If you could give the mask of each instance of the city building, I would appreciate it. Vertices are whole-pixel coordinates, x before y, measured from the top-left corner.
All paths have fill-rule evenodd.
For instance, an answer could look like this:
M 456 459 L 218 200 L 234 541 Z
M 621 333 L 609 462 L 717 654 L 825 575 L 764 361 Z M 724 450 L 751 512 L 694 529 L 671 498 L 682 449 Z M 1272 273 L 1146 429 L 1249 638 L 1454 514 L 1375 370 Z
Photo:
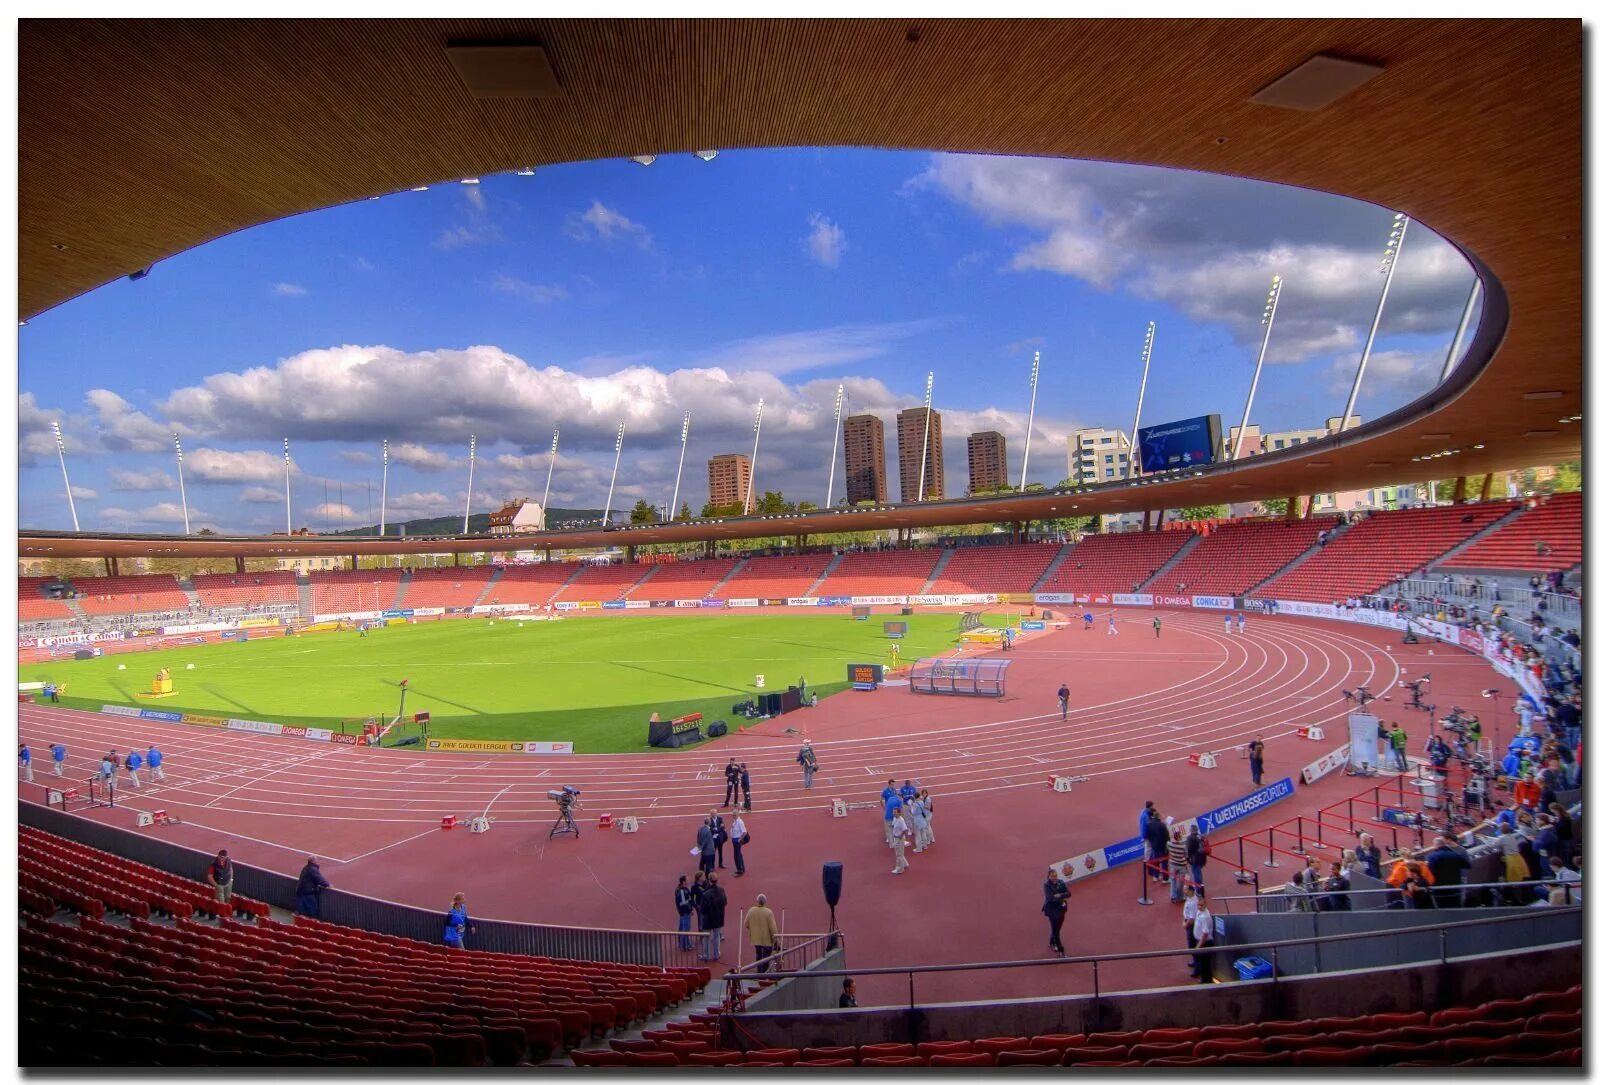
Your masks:
M 1131 442 L 1123 431 L 1103 428 L 1080 429 L 1073 434 L 1069 451 L 1068 478 L 1074 483 L 1086 485 L 1127 478 L 1131 475 Z
M 1325 426 L 1263 433 L 1257 424 L 1246 426 L 1241 443 L 1240 428 L 1236 425 L 1229 428 L 1222 455 L 1225 461 L 1233 457 L 1232 449 L 1239 442 L 1241 459 L 1267 452 L 1296 447 L 1326 437 L 1338 430 L 1343 416 L 1327 418 Z M 1352 428 L 1360 425 L 1361 417 L 1353 414 L 1350 424 Z
M 508 503 L 499 510 L 490 514 L 489 521 L 489 535 L 505 535 L 536 532 L 542 529 L 544 518 L 544 512 L 540 504 L 525 497 Z
M 969 493 L 1001 490 L 1009 486 L 1005 436 L 996 431 L 981 431 L 970 435 L 968 439 L 969 481 Z
M 921 407 L 914 407 L 900 411 L 897 417 L 898 450 L 900 474 L 900 501 L 905 502 L 939 499 L 946 496 L 942 435 L 942 419 L 939 411 Z M 926 461 L 924 465 L 923 452 L 926 443 Z M 929 430 L 928 437 L 924 442 L 925 430 Z
M 709 502 L 713 507 L 724 508 L 736 506 L 742 509 L 746 502 L 751 480 L 751 460 L 741 453 L 726 453 L 711 457 L 708 463 L 709 489 Z
M 863 502 L 888 503 L 885 458 L 884 426 L 880 418 L 871 414 L 850 415 L 843 421 L 843 439 L 845 454 L 845 487 L 847 504 L 853 505 Z

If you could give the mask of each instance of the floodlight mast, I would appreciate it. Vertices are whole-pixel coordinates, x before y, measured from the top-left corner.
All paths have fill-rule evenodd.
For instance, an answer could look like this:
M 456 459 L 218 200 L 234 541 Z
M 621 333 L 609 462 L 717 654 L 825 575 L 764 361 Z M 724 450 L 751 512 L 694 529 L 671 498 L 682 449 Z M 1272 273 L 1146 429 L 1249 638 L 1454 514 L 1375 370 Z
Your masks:
M 1040 365 L 1040 352 L 1034 351 L 1030 380 L 1030 403 L 1025 441 L 1024 454 L 1018 491 L 1020 493 L 1026 492 L 1026 481 L 1028 469 L 1038 381 Z
M 1357 368 L 1339 429 L 1340 434 L 1346 430 L 1353 415 L 1362 381 L 1370 358 L 1388 294 L 1394 278 L 1393 274 L 1400 255 L 1410 218 L 1404 212 L 1396 212 L 1380 265 L 1379 272 L 1384 281 L 1362 354 Z
M 389 440 L 384 439 L 382 445 L 382 469 L 380 495 L 380 515 L 379 536 L 383 537 L 386 533 L 386 513 L 387 479 L 389 464 Z
M 62 472 L 65 490 L 74 532 L 78 532 L 80 528 L 70 481 L 65 460 L 64 445 L 59 422 L 52 421 L 52 427 L 58 451 L 58 456 Z
M 670 522 L 675 518 L 680 490 L 682 472 L 685 460 L 687 444 L 691 422 L 691 412 L 686 410 L 683 419 L 681 432 L 680 458 L 677 470 L 672 498 L 667 510 L 667 514 L 664 518 L 664 522 Z
M 842 381 L 836 388 L 834 411 L 835 431 L 833 437 L 833 445 L 830 460 L 828 483 L 824 508 L 831 509 L 839 442 L 842 425 L 842 412 L 844 396 L 844 385 Z
M 602 528 L 609 527 L 611 516 L 611 507 L 624 439 L 625 431 L 625 423 L 619 423 L 616 437 L 614 466 L 604 510 Z
M 1459 323 L 1446 357 L 1439 379 L 1440 384 L 1448 377 L 1459 360 L 1461 350 L 1464 345 L 1466 333 L 1473 313 L 1481 294 L 1482 283 L 1480 279 L 1475 278 Z
M 931 432 L 931 416 L 934 375 L 930 370 L 927 379 L 925 393 L 925 414 L 924 433 L 921 458 L 919 468 L 919 480 L 917 502 L 922 503 L 925 499 L 925 485 L 929 443 Z
M 548 530 L 548 514 L 550 489 L 553 478 L 553 470 L 556 462 L 559 439 L 559 429 L 556 429 L 553 434 L 550 452 L 550 458 L 547 473 L 547 481 L 544 493 L 544 500 L 541 506 L 541 530 Z
M 1156 323 L 1150 320 L 1147 325 L 1147 332 L 1142 351 L 1143 368 L 1131 438 L 1129 474 L 1142 474 L 1139 439 L 1138 435 L 1146 389 L 1156 331 Z
M 469 472 L 466 509 L 464 513 L 462 534 L 467 535 L 469 521 L 475 470 L 476 446 L 475 434 L 469 436 Z
M 756 474 L 755 474 L 764 408 L 764 396 L 758 399 L 754 425 L 754 442 L 752 454 L 750 475 L 746 488 L 746 492 L 742 515 L 749 515 L 753 496 Z
M 1229 458 L 1231 462 L 1238 459 L 1245 434 L 1263 366 L 1282 286 L 1282 279 L 1274 274 L 1261 321 L 1264 330 L 1256 364 L 1239 429 L 1239 435 Z
M 292 488 L 291 484 L 292 470 L 288 438 L 286 436 L 283 441 L 284 453 L 285 500 L 286 506 L 286 534 L 293 535 L 292 519 L 292 504 L 291 500 Z
M 183 469 L 183 456 L 179 434 L 174 431 L 173 438 L 175 443 L 178 481 L 180 492 L 180 500 L 182 509 L 185 535 L 190 534 L 190 524 L 187 506 L 185 484 Z

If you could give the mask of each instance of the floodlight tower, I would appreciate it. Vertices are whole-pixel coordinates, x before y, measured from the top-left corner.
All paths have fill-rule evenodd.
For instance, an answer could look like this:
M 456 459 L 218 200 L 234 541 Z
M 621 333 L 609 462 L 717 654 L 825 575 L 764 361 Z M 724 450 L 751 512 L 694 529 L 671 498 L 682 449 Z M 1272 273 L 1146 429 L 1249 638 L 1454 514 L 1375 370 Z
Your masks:
M 1264 330 L 1256 364 L 1239 429 L 1239 436 L 1232 451 L 1230 462 L 1238 459 L 1240 446 L 1243 442 L 1265 357 L 1283 281 L 1274 274 L 1261 320 Z
M 541 530 L 548 530 L 548 504 L 554 467 L 556 462 L 559 439 L 559 429 L 556 429 L 553 434 L 550 452 L 550 457 L 543 503 L 541 507 Z
M 1470 323 L 1470 319 L 1481 296 L 1482 281 L 1475 278 L 1456 331 L 1446 356 L 1439 379 L 1440 384 L 1450 375 L 1459 359 L 1461 349 L 1464 345 L 1466 332 Z
M 834 412 L 835 429 L 829 470 L 829 474 L 826 498 L 824 508 L 832 508 L 832 497 L 842 421 L 842 414 L 844 398 L 844 384 L 841 382 L 836 389 Z
M 386 535 L 386 513 L 387 479 L 389 464 L 389 440 L 384 439 L 382 445 L 382 470 L 380 494 L 380 524 L 379 537 Z
M 1021 473 L 1018 492 L 1026 493 L 1026 478 L 1028 469 L 1038 381 L 1040 365 L 1040 352 L 1034 351 L 1030 380 L 1030 403 Z
M 746 495 L 743 510 L 743 515 L 749 515 L 754 489 L 756 474 L 755 474 L 764 408 L 764 396 L 758 399 L 754 425 L 754 442 L 751 459 L 750 475 L 746 489 Z
M 691 420 L 691 412 L 686 410 L 683 419 L 681 430 L 680 459 L 677 470 L 672 498 L 663 522 L 671 522 L 675 517 L 675 513 L 678 506 L 678 500 Z
M 1340 434 L 1347 429 L 1355 408 L 1360 388 L 1370 357 L 1388 294 L 1394 278 L 1393 273 L 1398 261 L 1409 222 L 1408 215 L 1396 211 L 1378 272 L 1383 278 L 1383 283 L 1363 351 L 1357 368 L 1339 429 Z
M 462 535 L 468 534 L 468 527 L 474 480 L 476 451 L 475 435 L 469 435 L 469 473 L 466 509 L 464 513 Z
M 1156 330 L 1156 323 L 1150 320 L 1147 324 L 1147 332 L 1141 353 L 1143 370 L 1137 403 L 1130 448 L 1130 474 L 1136 472 L 1142 474 L 1138 435 L 1151 360 Z
M 611 510 L 611 506 L 618 469 L 620 465 L 620 457 L 623 445 L 625 432 L 625 423 L 619 423 L 616 436 L 614 465 L 604 511 L 602 527 L 609 526 Z
M 919 468 L 918 503 L 922 503 L 925 499 L 925 484 L 929 442 L 931 431 L 931 409 L 934 379 L 934 374 L 930 371 L 927 377 L 925 392 L 925 419 L 923 443 Z
M 289 446 L 289 441 L 286 436 L 283 441 L 284 455 L 285 496 L 286 508 L 286 534 L 293 535 L 292 519 L 291 485 L 292 467 Z
M 79 522 L 75 507 L 75 502 L 65 460 L 63 440 L 59 422 L 51 421 L 60 464 L 74 532 L 80 531 Z
M 190 524 L 187 506 L 185 484 L 183 469 L 183 456 L 179 434 L 174 432 L 173 437 L 175 445 L 178 481 L 180 491 L 180 500 L 182 509 L 185 535 L 190 534 Z

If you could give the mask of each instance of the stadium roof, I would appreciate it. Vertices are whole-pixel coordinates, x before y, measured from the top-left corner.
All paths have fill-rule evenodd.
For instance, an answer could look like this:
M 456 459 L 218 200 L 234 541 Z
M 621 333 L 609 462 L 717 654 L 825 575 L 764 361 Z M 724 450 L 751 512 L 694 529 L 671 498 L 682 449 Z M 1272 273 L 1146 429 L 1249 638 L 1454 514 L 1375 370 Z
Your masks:
M 1572 458 L 1580 453 L 1582 396 L 1582 39 L 1578 20 L 865 20 L 444 20 L 376 21 L 23 20 L 19 29 L 19 307 L 24 318 L 218 236 L 277 218 L 440 181 L 574 160 L 761 146 L 851 145 L 1093 158 L 1219 172 L 1336 192 L 1405 211 L 1461 246 L 1486 280 L 1480 332 L 1451 380 L 1422 399 L 1346 435 L 1187 478 L 1072 495 L 1046 494 L 866 511 L 605 533 L 607 543 L 948 524 L 1247 500 L 1503 470 Z M 1385 71 L 1329 105 L 1310 111 L 1250 103 L 1256 93 L 1319 53 L 1374 62 Z M 506 73 L 449 47 L 482 42 L 538 45 L 550 71 L 522 62 L 511 74 L 533 76 L 522 97 L 481 97 L 468 86 Z M 149 541 L 118 544 L 27 533 L 22 553 L 150 553 Z M 226 553 L 258 553 L 277 544 L 303 552 L 350 552 L 350 539 L 242 540 Z M 198 556 L 230 543 L 180 537 L 173 545 Z M 551 537 L 552 546 L 599 545 L 599 531 Z M 485 549 L 481 539 L 451 547 L 410 539 L 404 550 Z M 1413 458 L 1460 449 L 1440 461 Z

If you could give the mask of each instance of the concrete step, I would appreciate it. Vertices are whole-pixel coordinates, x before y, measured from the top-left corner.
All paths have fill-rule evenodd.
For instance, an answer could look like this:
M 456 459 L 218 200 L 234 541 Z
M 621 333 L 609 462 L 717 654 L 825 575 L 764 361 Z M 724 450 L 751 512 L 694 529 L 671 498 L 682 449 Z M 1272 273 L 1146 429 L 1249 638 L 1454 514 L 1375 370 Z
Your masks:
M 1180 562 L 1202 542 L 1205 536 L 1195 532 L 1190 539 L 1161 566 L 1142 582 L 1132 589 L 1133 592 L 1142 592 Z
M 919 594 L 931 594 L 935 583 L 940 579 L 955 553 L 955 549 L 945 549 L 941 554 L 929 577 L 920 590 Z
M 1067 558 L 1074 547 L 1074 543 L 1063 544 L 1058 553 L 1031 587 L 1031 591 L 1040 591 Z

